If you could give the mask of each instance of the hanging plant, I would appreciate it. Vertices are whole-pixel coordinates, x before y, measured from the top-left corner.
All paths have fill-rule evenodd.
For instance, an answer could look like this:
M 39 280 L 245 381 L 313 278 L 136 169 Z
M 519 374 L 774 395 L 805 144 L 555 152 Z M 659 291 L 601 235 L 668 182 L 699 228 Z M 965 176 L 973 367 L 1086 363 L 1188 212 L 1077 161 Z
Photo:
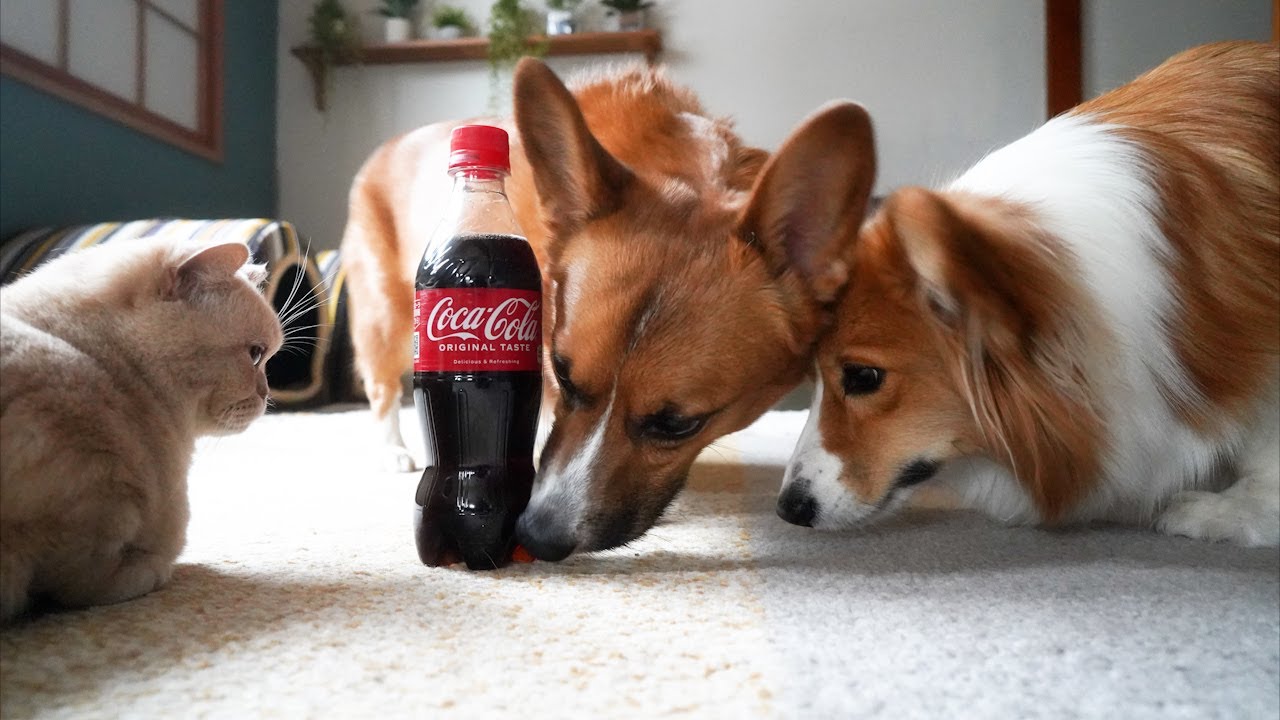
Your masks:
M 532 39 L 537 26 L 536 18 L 517 0 L 496 0 L 490 10 L 490 24 L 488 58 L 490 67 L 491 87 L 490 105 L 496 110 L 498 106 L 497 101 L 503 75 L 511 71 L 520 58 L 527 56 L 541 57 L 546 54 L 547 46 L 546 40 L 535 44 Z
M 310 43 L 315 51 L 308 63 L 308 68 L 312 73 L 315 86 L 315 100 L 317 107 L 323 111 L 327 105 L 327 94 L 332 78 L 331 68 L 340 62 L 354 62 L 360 60 L 360 39 L 358 23 L 354 17 L 348 13 L 339 0 L 318 0 L 308 20 Z

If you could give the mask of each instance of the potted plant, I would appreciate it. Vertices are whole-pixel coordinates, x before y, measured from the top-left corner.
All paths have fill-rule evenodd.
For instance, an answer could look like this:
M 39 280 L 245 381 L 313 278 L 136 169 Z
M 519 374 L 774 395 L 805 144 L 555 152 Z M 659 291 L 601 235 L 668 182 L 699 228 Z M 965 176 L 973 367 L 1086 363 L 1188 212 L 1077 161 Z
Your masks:
M 546 35 L 550 36 L 554 35 L 571 34 L 577 29 L 573 13 L 582 0 L 547 0 Z
M 435 37 L 442 39 L 454 39 L 469 33 L 471 29 L 471 23 L 466 11 L 458 7 L 447 5 L 441 5 L 434 12 L 432 22 L 435 32 Z
M 611 15 L 616 15 L 618 24 L 618 31 L 631 31 L 640 30 L 645 27 L 645 10 L 653 4 L 650 0 L 601 0 L 601 4 L 609 9 Z
M 410 18 L 419 0 L 382 0 L 376 12 L 385 19 L 384 30 L 384 38 L 387 43 L 393 43 L 404 42 L 412 38 L 412 24 Z
M 315 88 L 315 101 L 317 108 L 323 111 L 326 107 L 327 91 L 331 81 L 331 68 L 339 62 L 352 62 L 360 59 L 360 38 L 358 25 L 355 18 L 348 13 L 338 0 L 317 0 L 308 19 L 309 43 L 314 51 L 304 60 L 312 76 Z

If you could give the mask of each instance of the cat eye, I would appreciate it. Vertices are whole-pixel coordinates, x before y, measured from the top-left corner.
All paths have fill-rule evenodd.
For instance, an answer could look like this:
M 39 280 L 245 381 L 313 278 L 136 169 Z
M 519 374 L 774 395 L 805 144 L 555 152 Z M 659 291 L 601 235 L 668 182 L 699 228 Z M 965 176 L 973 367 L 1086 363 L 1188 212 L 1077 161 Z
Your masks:
M 254 367 L 258 367 L 262 361 L 266 350 L 265 346 L 258 344 L 254 344 L 249 347 L 249 352 L 250 358 Z
M 645 438 L 661 442 L 671 443 L 683 441 L 692 437 L 702 430 L 707 420 L 707 416 L 683 416 L 669 410 L 665 410 L 641 418 L 638 424 L 638 434 Z
M 845 365 L 843 369 L 843 389 L 845 394 L 849 396 L 864 395 L 876 392 L 882 385 L 885 374 L 883 369 L 875 367 L 851 363 Z

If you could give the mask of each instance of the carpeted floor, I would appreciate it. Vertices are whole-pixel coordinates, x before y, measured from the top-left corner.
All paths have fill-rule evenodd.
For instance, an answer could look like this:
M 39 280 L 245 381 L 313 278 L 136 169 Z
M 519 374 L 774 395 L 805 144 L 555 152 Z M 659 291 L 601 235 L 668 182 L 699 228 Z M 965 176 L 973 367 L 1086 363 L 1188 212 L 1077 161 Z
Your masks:
M 243 435 L 203 444 L 191 480 L 192 520 L 189 545 L 169 587 L 133 603 L 43 617 L 0 634 L 0 714 L 7 720 L 31 717 L 225 718 L 280 717 L 450 717 L 987 718 L 1275 718 L 1280 716 L 1280 555 L 1117 528 L 1063 533 L 1001 528 L 971 514 L 920 510 L 867 534 L 824 534 L 787 525 L 773 514 L 781 467 L 803 422 L 803 413 L 776 412 L 708 451 L 670 517 L 634 547 L 556 564 L 537 563 L 486 573 L 420 567 L 411 540 L 411 498 L 417 478 L 370 472 L 364 444 L 373 436 L 364 413 L 344 410 L 266 417 Z M 404 427 L 417 428 L 407 408 Z

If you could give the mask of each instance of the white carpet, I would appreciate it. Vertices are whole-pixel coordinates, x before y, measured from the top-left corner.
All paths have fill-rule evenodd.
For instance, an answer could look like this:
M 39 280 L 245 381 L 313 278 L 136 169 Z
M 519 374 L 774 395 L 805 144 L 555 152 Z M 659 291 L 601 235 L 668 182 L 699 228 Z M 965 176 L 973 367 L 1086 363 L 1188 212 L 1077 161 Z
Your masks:
M 148 597 L 118 606 L 48 616 L 0 633 L 0 714 L 7 720 L 30 717 L 228 718 L 277 717 L 798 717 L 951 717 L 1266 718 L 1280 717 L 1280 558 L 1275 550 L 1247 550 L 1119 529 L 1055 533 L 999 527 L 971 514 L 919 511 L 867 534 L 825 534 L 784 524 L 772 509 L 782 467 L 804 414 L 775 412 L 707 453 L 669 519 L 629 549 L 484 573 L 421 567 L 414 552 L 410 510 L 417 477 L 371 473 L 364 452 L 372 433 L 362 412 L 346 411 L 268 416 L 244 434 L 203 445 L 193 473 L 191 539 L 170 586 Z M 407 408 L 404 427 L 417 429 Z

